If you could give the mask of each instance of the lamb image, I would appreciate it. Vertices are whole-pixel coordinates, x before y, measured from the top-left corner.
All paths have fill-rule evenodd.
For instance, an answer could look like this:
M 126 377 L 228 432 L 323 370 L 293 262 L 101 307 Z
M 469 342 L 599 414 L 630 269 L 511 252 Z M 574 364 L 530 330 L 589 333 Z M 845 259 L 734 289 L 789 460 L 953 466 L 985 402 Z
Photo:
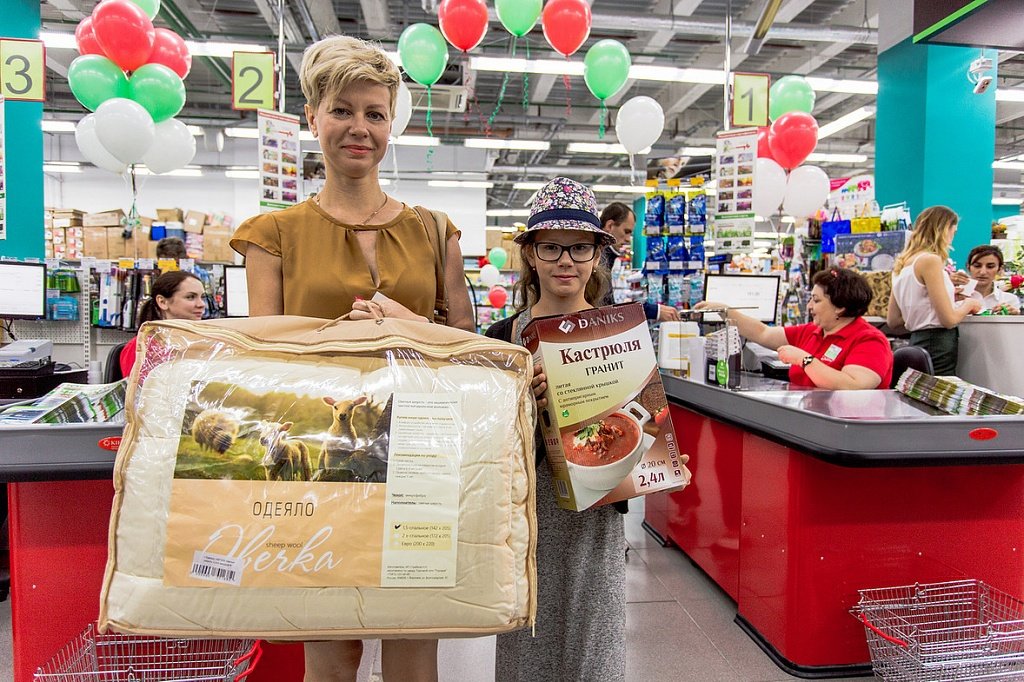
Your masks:
M 350 400 L 337 400 L 331 397 L 323 397 L 323 403 L 331 407 L 333 419 L 324 442 L 322 453 L 314 480 L 325 481 L 384 483 L 387 477 L 387 464 L 392 400 L 390 396 L 383 409 L 370 402 L 366 395 Z
M 192 424 L 191 433 L 193 438 L 198 445 L 208 448 L 221 455 L 227 452 L 239 435 L 240 423 L 235 417 L 224 411 L 213 409 L 206 409 L 197 416 Z
M 312 472 L 308 446 L 302 441 L 288 436 L 288 431 L 293 427 L 293 422 L 266 422 L 261 429 L 259 442 L 267 449 L 261 464 L 266 468 L 267 480 L 276 481 L 310 481 Z

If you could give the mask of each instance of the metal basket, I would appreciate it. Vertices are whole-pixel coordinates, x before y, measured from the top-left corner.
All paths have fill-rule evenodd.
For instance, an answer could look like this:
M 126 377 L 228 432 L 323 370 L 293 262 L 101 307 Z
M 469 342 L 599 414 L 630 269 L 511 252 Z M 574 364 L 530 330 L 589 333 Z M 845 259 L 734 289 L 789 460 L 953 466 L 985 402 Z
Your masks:
M 48 662 L 36 671 L 33 680 L 54 682 L 241 682 L 255 667 L 262 653 L 257 639 L 170 639 L 139 635 L 99 634 L 92 623 L 83 632 L 71 641 Z
M 865 625 L 872 664 L 876 676 L 887 681 L 924 682 L 990 680 L 1024 680 L 1024 602 L 975 579 L 939 583 L 876 589 L 860 590 L 860 601 L 850 612 Z

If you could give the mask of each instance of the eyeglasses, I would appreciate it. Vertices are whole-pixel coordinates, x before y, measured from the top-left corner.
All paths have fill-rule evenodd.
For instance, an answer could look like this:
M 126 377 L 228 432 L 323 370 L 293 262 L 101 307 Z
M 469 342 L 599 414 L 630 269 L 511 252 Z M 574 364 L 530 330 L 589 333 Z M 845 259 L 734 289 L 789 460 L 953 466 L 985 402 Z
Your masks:
M 589 243 L 578 243 L 567 246 L 550 242 L 534 242 L 535 253 L 540 260 L 548 262 L 557 262 L 561 257 L 563 253 L 568 252 L 571 260 L 578 263 L 582 263 L 590 261 L 595 257 L 596 251 L 596 244 L 591 242 Z

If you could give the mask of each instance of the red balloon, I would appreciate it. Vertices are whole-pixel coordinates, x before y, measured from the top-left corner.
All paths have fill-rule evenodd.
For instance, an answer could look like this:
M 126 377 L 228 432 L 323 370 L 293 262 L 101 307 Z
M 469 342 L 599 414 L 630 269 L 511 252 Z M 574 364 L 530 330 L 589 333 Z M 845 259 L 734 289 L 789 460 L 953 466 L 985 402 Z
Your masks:
M 550 0 L 544 8 L 542 14 L 542 24 L 545 37 L 551 46 L 558 52 L 567 57 L 576 52 L 588 38 L 591 28 L 592 18 L 590 5 L 584 0 Z
M 92 26 L 94 35 L 106 56 L 126 71 L 132 71 L 146 63 L 153 50 L 155 32 L 152 22 L 143 9 L 129 0 L 106 0 L 95 7 L 92 16 Z
M 507 290 L 503 287 L 495 284 L 489 291 L 488 298 L 491 305 L 497 308 L 505 307 L 504 306 L 507 301 L 508 295 Z
M 481 42 L 487 30 L 488 22 L 488 9 L 484 0 L 443 0 L 438 7 L 438 15 L 440 30 L 449 43 L 459 50 L 465 52 L 473 49 Z
M 97 41 L 93 31 L 91 16 L 82 19 L 76 28 L 75 33 L 76 43 L 78 50 L 81 55 L 94 54 L 105 56 L 103 50 Z
M 153 47 L 147 63 L 158 63 L 166 66 L 176 73 L 180 78 L 184 79 L 190 71 L 192 59 L 184 40 L 171 30 L 163 28 L 156 28 Z
M 812 115 L 802 112 L 797 111 L 787 113 L 781 116 L 772 123 L 768 136 L 769 147 L 773 158 L 785 169 L 792 169 L 800 165 L 816 148 L 818 133 L 818 124 Z
M 758 128 L 757 148 L 757 158 L 766 158 L 774 160 L 774 158 L 771 153 L 768 139 L 770 130 L 768 126 L 763 126 Z

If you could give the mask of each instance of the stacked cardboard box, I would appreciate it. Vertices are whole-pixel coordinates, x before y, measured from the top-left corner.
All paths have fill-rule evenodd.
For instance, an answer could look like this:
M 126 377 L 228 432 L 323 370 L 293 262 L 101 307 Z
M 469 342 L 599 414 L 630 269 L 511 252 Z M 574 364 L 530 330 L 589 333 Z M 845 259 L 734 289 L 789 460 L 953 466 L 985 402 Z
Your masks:
M 196 210 L 183 211 L 182 209 L 157 209 L 158 221 L 164 223 L 166 237 L 178 237 L 184 240 L 188 257 L 198 260 L 230 262 L 234 262 L 234 253 L 228 244 L 233 230 L 233 220 L 231 216 L 220 212 L 208 213 Z
M 520 248 L 513 240 L 517 233 L 493 228 L 489 228 L 485 230 L 486 248 L 488 254 L 492 248 L 500 247 L 504 249 L 508 255 L 507 263 L 501 269 L 517 271 L 520 269 L 521 260 L 520 255 Z
M 84 212 L 72 209 L 53 209 L 47 208 L 44 214 L 44 252 L 46 258 L 71 259 L 78 259 L 82 256 L 84 236 L 82 227 Z

